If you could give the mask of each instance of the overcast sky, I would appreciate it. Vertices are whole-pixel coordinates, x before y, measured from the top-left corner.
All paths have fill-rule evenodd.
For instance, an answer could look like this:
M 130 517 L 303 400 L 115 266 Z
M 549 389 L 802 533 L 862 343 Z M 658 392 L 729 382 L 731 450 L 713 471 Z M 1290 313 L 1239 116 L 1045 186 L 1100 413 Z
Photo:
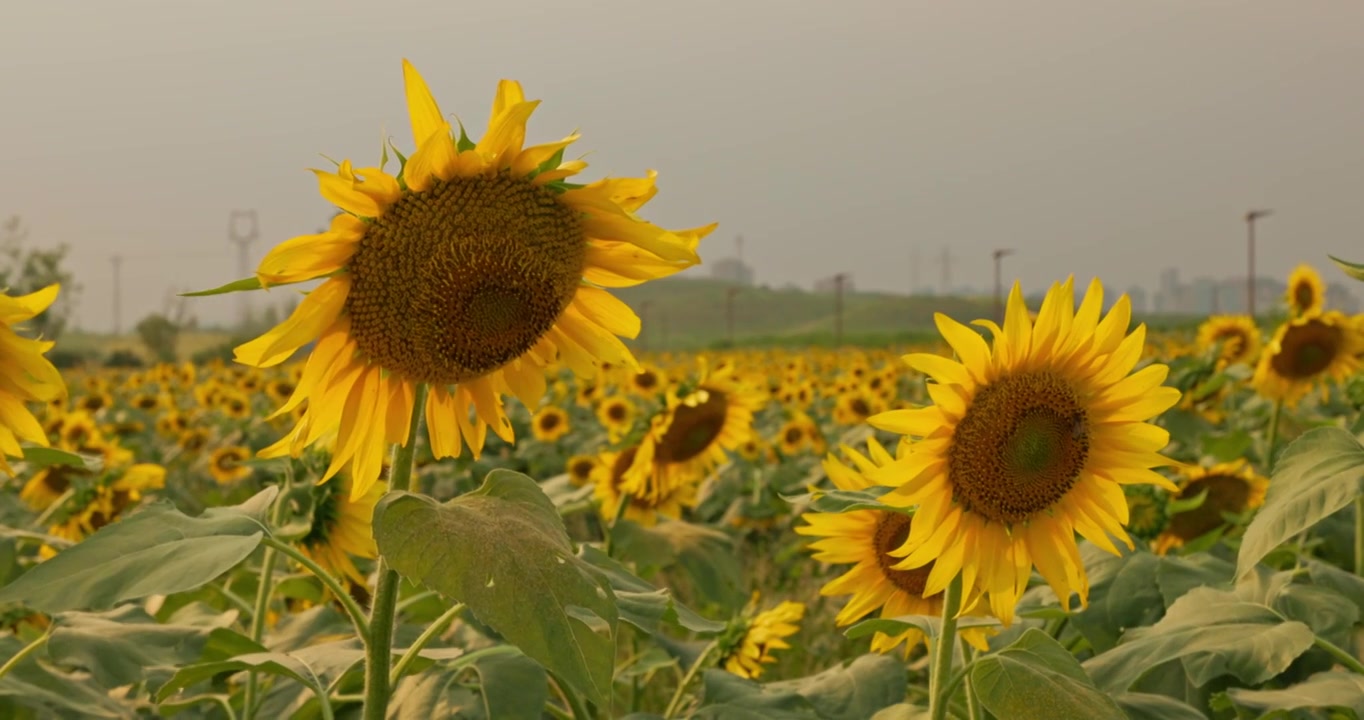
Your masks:
M 954 284 L 989 285 L 991 248 L 1016 247 L 1005 268 L 1032 289 L 1070 273 L 1155 288 L 1160 269 L 1175 264 L 1185 276 L 1245 274 L 1244 211 L 1257 206 L 1277 211 L 1260 225 L 1259 262 L 1271 274 L 1308 260 L 1340 280 L 1325 254 L 1364 258 L 1360 212 L 1364 183 L 1364 3 L 1170 0 L 939 2 L 880 0 L 495 1 L 367 2 L 328 0 L 9 0 L 0 13 L 0 216 L 22 214 L 36 243 L 68 242 L 83 291 L 77 314 L 83 328 L 110 328 L 111 254 L 124 254 L 124 327 L 160 307 L 169 288 L 209 288 L 240 276 L 226 227 L 231 208 L 255 208 L 262 230 L 251 264 L 275 242 L 318 229 L 331 214 L 307 168 L 326 166 L 319 154 L 373 163 L 384 130 L 403 148 L 412 143 L 402 100 L 401 58 L 413 60 L 445 110 L 481 134 L 497 79 L 515 78 L 542 104 L 531 121 L 530 140 L 547 142 L 580 127 L 579 151 L 591 150 L 589 177 L 659 170 L 660 193 L 645 214 L 666 227 L 722 223 L 702 248 L 703 260 L 730 256 L 739 233 L 762 282 L 804 284 L 839 270 L 851 272 L 858 288 L 908 291 L 918 247 L 920 284 L 937 286 L 942 248 L 951 245 Z M 201 320 L 227 320 L 237 307 L 229 298 L 195 300 Z

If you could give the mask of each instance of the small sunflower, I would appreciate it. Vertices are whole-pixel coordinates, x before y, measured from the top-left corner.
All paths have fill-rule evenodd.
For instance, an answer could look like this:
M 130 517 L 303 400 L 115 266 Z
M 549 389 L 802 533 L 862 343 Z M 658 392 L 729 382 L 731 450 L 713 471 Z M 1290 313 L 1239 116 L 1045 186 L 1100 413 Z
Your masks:
M 1206 493 L 1202 502 L 1197 507 L 1174 515 L 1165 529 L 1157 538 L 1153 546 L 1155 552 L 1162 555 L 1228 524 L 1225 515 L 1238 515 L 1262 506 L 1270 480 L 1258 474 L 1244 459 L 1207 467 L 1196 467 L 1185 471 L 1179 483 L 1179 492 L 1175 500 L 1188 500 Z
M 181 450 L 187 453 L 195 453 L 205 448 L 209 442 L 210 436 L 209 430 L 205 428 L 200 427 L 188 429 L 181 433 L 177 441 L 177 443 Z
M 838 627 L 847 626 L 878 610 L 881 618 L 893 618 L 909 615 L 941 616 L 943 604 L 942 592 L 924 597 L 924 590 L 934 562 L 911 570 L 894 569 L 899 559 L 890 554 L 904 544 L 913 522 L 911 514 L 882 510 L 855 510 L 841 513 L 806 513 L 802 517 L 808 524 L 794 528 L 797 533 L 822 538 L 809 544 L 817 561 L 833 564 L 855 564 L 845 574 L 823 586 L 820 593 L 826 596 L 852 595 L 834 620 Z M 863 490 L 875 484 L 862 474 L 888 464 L 895 458 L 873 438 L 868 441 L 869 458 L 845 446 L 843 451 L 855 467 L 849 467 L 831 455 L 823 462 L 826 473 L 835 487 L 844 490 Z M 912 649 L 927 639 L 920 630 L 910 629 L 893 636 L 878 632 L 872 638 L 871 647 L 874 652 L 890 653 L 903 644 L 903 654 L 907 658 Z M 982 650 L 987 650 L 986 632 L 980 628 L 967 628 L 961 633 L 967 641 Z
M 1261 336 L 1260 331 L 1254 320 L 1247 316 L 1212 316 L 1199 327 L 1197 338 L 1198 345 L 1205 350 L 1210 350 L 1216 346 L 1220 346 L 1220 353 L 1218 363 L 1219 368 L 1240 363 L 1252 363 L 1256 360 L 1261 348 Z
M 735 450 L 752 432 L 753 414 L 761 407 L 751 390 L 737 380 L 731 367 L 708 371 L 703 368 L 701 378 L 694 390 L 669 395 L 665 409 L 653 417 L 627 478 L 631 494 L 643 494 L 650 488 L 657 491 L 703 479 L 712 470 L 727 459 L 726 450 Z
M 1336 310 L 1297 317 L 1281 325 L 1261 356 L 1252 381 L 1257 390 L 1266 397 L 1292 406 L 1315 388 L 1329 381 L 1341 382 L 1360 369 L 1360 355 L 1364 353 L 1364 336 L 1353 322 Z
M 131 465 L 112 483 L 95 487 L 85 498 L 85 502 L 75 511 L 68 514 L 66 520 L 49 528 L 49 534 L 74 542 L 78 542 L 121 517 L 142 500 L 144 491 L 163 488 L 166 474 L 165 468 L 155 464 L 144 463 Z M 54 553 L 44 545 L 44 556 L 49 557 Z
M 1294 317 L 1318 313 L 1324 309 L 1325 295 L 1325 286 L 1317 271 L 1308 264 L 1301 264 L 1290 273 L 1287 285 L 1286 299 L 1291 313 Z
M 1152 485 L 1125 485 L 1123 489 L 1129 508 L 1129 520 L 1127 528 L 1131 535 L 1149 542 L 1155 540 L 1167 527 L 1171 516 L 1170 511 L 1171 496 L 1165 489 Z
M 785 639 L 799 632 L 799 624 L 804 617 L 805 605 L 799 602 L 783 601 L 775 607 L 759 613 L 747 622 L 744 632 L 733 648 L 723 657 L 722 664 L 725 670 L 748 679 L 755 679 L 761 676 L 765 670 L 764 665 L 777 662 L 772 651 L 791 648 Z M 759 599 L 755 592 L 754 603 Z
M 74 479 L 91 475 L 90 471 L 78 466 L 62 465 L 52 465 L 41 470 L 26 482 L 20 493 L 20 498 L 30 509 L 40 512 L 47 509 L 64 495 L 71 486 Z
M 366 579 L 356 566 L 352 558 L 374 559 L 377 555 L 377 547 L 371 530 L 374 508 L 386 489 L 386 483 L 380 481 L 373 484 L 358 498 L 353 493 L 348 476 L 342 483 L 325 483 L 313 487 L 315 504 L 310 530 L 299 542 L 302 551 L 310 558 L 339 578 L 346 579 L 362 587 L 367 587 Z
M 877 397 L 858 387 L 839 394 L 833 413 L 835 422 L 845 425 L 857 425 L 863 423 L 870 417 L 884 410 L 884 403 Z
M 633 446 L 622 451 L 603 453 L 593 474 L 594 482 L 594 495 L 601 502 L 600 511 L 603 518 L 612 519 L 618 515 L 623 500 L 629 491 L 629 504 L 625 509 L 624 518 L 646 527 L 653 527 L 663 517 L 679 519 L 685 509 L 696 506 L 696 483 L 685 482 L 663 487 L 646 487 L 639 493 L 628 488 L 625 477 L 635 461 L 639 446 Z
M 544 442 L 555 442 L 571 430 L 567 413 L 555 406 L 545 406 L 532 417 L 532 432 L 535 439 Z
M 666 386 L 666 378 L 660 370 L 648 365 L 642 365 L 639 370 L 631 376 L 631 388 L 638 394 L 649 396 L 655 395 Z
M 224 485 L 240 481 L 248 477 L 252 474 L 251 468 L 241 464 L 250 457 L 250 449 L 240 446 L 224 446 L 213 451 L 209 461 L 209 472 L 217 483 Z
M 596 415 L 599 421 L 607 431 L 611 442 L 617 442 L 628 433 L 632 426 L 635 416 L 634 405 L 624 398 L 616 397 L 609 397 L 598 404 Z
M 779 430 L 777 441 L 782 453 L 787 456 L 793 456 L 797 454 L 811 441 L 805 424 L 800 419 L 792 419 L 785 422 Z
M 266 254 L 255 275 L 264 287 L 325 278 L 278 327 L 235 349 L 238 362 L 255 367 L 274 367 L 314 340 L 298 387 L 276 414 L 285 414 L 306 402 L 305 414 L 290 435 L 261 453 L 266 457 L 298 454 L 335 431 L 335 453 L 322 481 L 348 466 L 357 498 L 377 482 L 387 445 L 406 439 L 419 384 L 431 389 L 423 410 L 435 457 L 456 457 L 465 445 L 478 455 L 488 428 L 508 442 L 513 440 L 501 397 L 511 393 L 529 407 L 537 407 L 545 389 L 544 367 L 557 359 L 582 378 L 592 375 L 602 361 L 633 366 L 633 356 L 617 336 L 634 337 L 640 328 L 637 315 L 603 288 L 631 286 L 676 273 L 699 262 L 695 247 L 714 226 L 669 232 L 634 214 L 656 194 L 654 172 L 642 178 L 606 179 L 580 186 L 564 182 L 587 166 L 580 160 L 563 161 L 563 152 L 578 136 L 525 148 L 526 123 L 539 101 L 527 101 L 518 82 L 500 82 L 485 135 L 477 142 L 454 132 L 416 69 L 404 61 L 406 97 L 416 149 L 392 175 L 380 167 L 355 168 L 346 160 L 333 172 L 316 171 L 322 195 L 341 209 L 326 232 L 289 239 Z
M 594 474 L 601 463 L 597 457 L 589 455 L 574 455 L 566 461 L 565 470 L 571 483 L 576 486 L 584 486 L 592 480 Z
M 993 348 L 978 333 L 938 313 L 937 326 L 961 360 L 929 354 L 908 354 L 905 362 L 936 380 L 927 387 L 934 404 L 921 409 L 891 411 L 869 419 L 873 427 L 915 438 L 905 456 L 871 473 L 875 482 L 896 487 L 881 500 L 891 505 L 919 505 L 905 545 L 894 553 L 905 558 L 893 569 L 910 570 L 934 563 L 924 593 L 935 594 L 961 574 L 964 599 L 983 592 L 992 613 L 1008 626 L 1034 565 L 1068 608 L 1072 592 L 1087 603 L 1088 581 L 1076 543 L 1076 532 L 1104 550 L 1120 554 L 1111 538 L 1133 547 L 1123 527 L 1129 518 L 1123 484 L 1174 485 L 1150 468 L 1171 463 L 1159 453 L 1169 442 L 1169 432 L 1146 422 L 1179 402 L 1179 390 L 1162 386 L 1169 368 L 1155 363 L 1133 373 L 1147 335 L 1143 324 L 1129 334 L 1130 302 L 1124 294 L 1102 319 L 1103 287 L 1096 278 L 1076 310 L 1072 278 L 1050 287 L 1034 324 L 1017 283 L 1010 294 L 1003 329 L 988 321 L 977 322 L 993 332 Z

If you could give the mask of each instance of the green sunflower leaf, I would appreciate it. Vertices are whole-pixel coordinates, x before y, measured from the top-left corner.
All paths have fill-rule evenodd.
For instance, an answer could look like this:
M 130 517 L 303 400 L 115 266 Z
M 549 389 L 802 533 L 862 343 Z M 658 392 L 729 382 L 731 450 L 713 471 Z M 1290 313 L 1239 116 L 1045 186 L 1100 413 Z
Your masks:
M 231 282 L 214 289 L 184 293 L 179 294 L 183 297 L 196 297 L 211 296 L 238 292 L 259 290 L 263 287 L 258 277 L 253 276 Z
M 999 651 L 976 660 L 970 667 L 968 679 L 981 704 L 995 717 L 1017 720 L 1051 720 L 1055 718 L 1085 718 L 1093 720 L 1126 720 L 1126 716 L 1114 700 L 1095 686 L 1073 655 L 1043 631 L 1033 628 L 1023 633 L 1019 639 Z
M 1354 263 L 1347 261 L 1328 255 L 1329 258 L 1342 270 L 1351 277 L 1358 280 L 1364 280 L 1364 264 Z
M 858 510 L 871 510 L 907 513 L 913 512 L 908 508 L 893 506 L 881 502 L 880 499 L 895 488 L 887 486 L 872 486 L 861 490 L 822 490 L 816 493 L 787 496 L 782 496 L 784 500 L 794 505 L 808 504 L 808 511 L 822 513 L 840 513 Z
M 1287 688 L 1272 690 L 1256 690 L 1241 688 L 1232 688 L 1227 691 L 1229 699 L 1237 705 L 1262 712 L 1325 708 L 1341 708 L 1353 711 L 1357 717 L 1364 717 L 1364 677 L 1350 672 L 1334 670 L 1316 674 L 1304 682 Z
M 1164 617 L 1152 626 L 1129 629 L 1118 646 L 1086 661 L 1083 668 L 1108 692 L 1124 692 L 1148 671 L 1171 660 L 1181 660 L 1189 679 L 1195 686 L 1201 686 L 1217 677 L 1229 674 L 1248 684 L 1260 684 L 1286 670 L 1293 661 L 1311 648 L 1315 640 L 1313 630 L 1302 622 L 1286 621 L 1280 613 L 1258 602 L 1248 601 L 1236 593 L 1207 587 L 1199 587 L 1191 590 L 1170 605 Z
M 85 456 L 56 448 L 39 446 L 23 446 L 23 458 L 29 471 L 34 471 L 53 466 L 68 466 L 82 468 L 90 470 L 97 470 L 102 463 L 99 458 Z
M 555 506 L 530 477 L 498 468 L 490 472 L 480 488 L 441 505 L 427 496 L 399 492 L 387 494 L 374 510 L 375 538 L 381 555 L 398 572 L 468 606 L 479 621 L 486 624 L 601 707 L 609 707 L 614 666 L 619 613 L 611 586 L 599 572 L 576 555 Z
M 1121 693 L 1113 697 L 1127 715 L 1128 720 L 1206 720 L 1205 714 L 1185 703 L 1163 695 L 1144 693 Z
M 657 587 L 631 573 L 627 568 L 595 547 L 585 545 L 580 548 L 579 557 L 598 569 L 611 585 L 620 611 L 620 619 L 652 635 L 659 633 L 664 625 L 701 634 L 715 634 L 725 629 L 725 623 L 707 619 L 677 601 L 668 589 Z
M 1243 576 L 1278 546 L 1348 505 L 1364 491 L 1364 447 L 1345 430 L 1331 427 L 1313 429 L 1295 440 L 1284 450 L 1277 463 L 1263 506 L 1246 529 L 1238 555 L 1237 576 Z
M 279 491 L 271 486 L 240 506 L 209 509 L 197 517 L 185 516 L 165 499 L 103 528 L 86 539 L 34 567 L 0 590 L 0 606 L 13 603 L 51 614 L 72 610 L 104 610 L 122 601 L 195 589 L 209 582 L 241 562 L 255 550 L 267 529 L 252 515 Z

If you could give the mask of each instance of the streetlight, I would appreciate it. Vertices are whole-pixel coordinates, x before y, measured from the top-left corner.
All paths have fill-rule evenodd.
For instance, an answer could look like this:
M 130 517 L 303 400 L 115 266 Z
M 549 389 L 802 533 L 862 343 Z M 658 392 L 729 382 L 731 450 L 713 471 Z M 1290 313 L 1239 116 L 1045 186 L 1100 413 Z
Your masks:
M 1002 278 L 1002 258 L 1014 252 L 1012 249 L 995 249 L 992 254 L 994 262 L 994 269 L 995 291 L 994 297 L 995 301 L 996 321 L 1002 325 L 1004 321 L 1004 308 Z
M 1274 211 L 1267 209 L 1249 211 L 1244 215 L 1247 226 L 1248 254 L 1247 303 L 1247 311 L 1250 318 L 1255 318 L 1255 223 L 1257 219 L 1269 216 Z

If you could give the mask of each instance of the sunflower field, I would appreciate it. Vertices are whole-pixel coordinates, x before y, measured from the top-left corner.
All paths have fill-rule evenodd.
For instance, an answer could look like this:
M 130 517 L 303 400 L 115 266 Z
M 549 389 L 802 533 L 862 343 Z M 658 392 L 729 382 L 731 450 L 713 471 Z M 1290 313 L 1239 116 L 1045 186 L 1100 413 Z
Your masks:
M 402 65 L 415 148 L 383 147 L 376 166 L 316 170 L 321 194 L 339 210 L 328 230 L 282 241 L 252 276 L 203 293 L 307 290 L 280 325 L 235 349 L 235 362 L 57 371 L 26 324 L 57 300 L 59 286 L 0 300 L 0 718 L 429 719 L 1119 720 L 1364 717 L 1364 319 L 1327 307 L 1318 271 L 1301 266 L 1272 316 L 1206 318 L 1196 332 L 1147 331 L 1125 296 L 1106 304 L 1103 286 L 1060 277 L 1034 308 L 1015 284 L 1001 319 L 936 317 L 939 342 L 921 347 L 632 352 L 640 318 L 610 293 L 694 266 L 712 225 L 666 230 L 639 216 L 656 191 L 655 175 L 578 181 L 587 163 L 565 155 L 578 136 L 527 146 L 527 122 L 536 106 L 513 80 L 500 83 L 481 139 L 450 123 L 414 67 Z M 1339 270 L 1364 280 L 1364 266 L 1336 260 Z

